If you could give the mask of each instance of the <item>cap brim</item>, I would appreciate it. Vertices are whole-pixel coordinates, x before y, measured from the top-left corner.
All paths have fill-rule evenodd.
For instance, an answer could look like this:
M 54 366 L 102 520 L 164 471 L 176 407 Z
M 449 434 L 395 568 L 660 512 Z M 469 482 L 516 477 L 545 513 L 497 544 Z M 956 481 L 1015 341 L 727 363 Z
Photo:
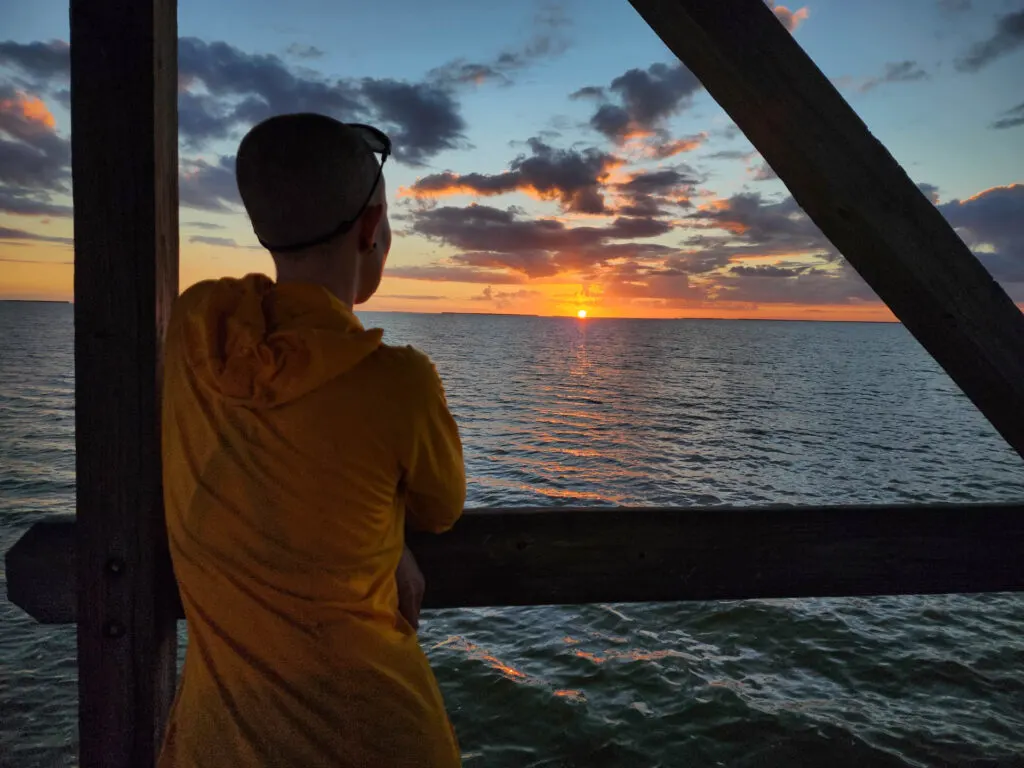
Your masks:
M 391 143 L 388 137 L 383 132 L 378 129 L 368 125 L 355 123 L 345 123 L 346 127 L 352 129 L 363 139 L 373 152 L 385 155 L 390 154 L 391 150 Z

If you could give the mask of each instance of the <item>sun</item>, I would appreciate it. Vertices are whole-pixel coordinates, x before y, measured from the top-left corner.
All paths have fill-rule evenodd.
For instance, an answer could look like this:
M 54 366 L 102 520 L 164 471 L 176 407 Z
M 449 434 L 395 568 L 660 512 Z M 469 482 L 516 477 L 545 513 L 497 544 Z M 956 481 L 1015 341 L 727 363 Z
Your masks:
M 577 317 L 580 319 L 585 319 L 587 316 L 587 310 L 585 309 L 579 309 L 577 312 Z

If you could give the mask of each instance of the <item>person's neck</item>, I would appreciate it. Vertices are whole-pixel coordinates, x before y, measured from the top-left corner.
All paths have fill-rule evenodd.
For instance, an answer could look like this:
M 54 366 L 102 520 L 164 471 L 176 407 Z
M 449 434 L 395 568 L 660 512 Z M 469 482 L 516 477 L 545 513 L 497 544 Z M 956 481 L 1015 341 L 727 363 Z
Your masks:
M 277 283 L 302 283 L 318 285 L 325 288 L 350 309 L 353 308 L 357 291 L 357 280 L 353 270 L 331 269 L 328 265 L 346 264 L 344 260 L 333 259 L 328 262 L 313 256 L 302 258 L 279 257 L 274 259 L 277 273 Z

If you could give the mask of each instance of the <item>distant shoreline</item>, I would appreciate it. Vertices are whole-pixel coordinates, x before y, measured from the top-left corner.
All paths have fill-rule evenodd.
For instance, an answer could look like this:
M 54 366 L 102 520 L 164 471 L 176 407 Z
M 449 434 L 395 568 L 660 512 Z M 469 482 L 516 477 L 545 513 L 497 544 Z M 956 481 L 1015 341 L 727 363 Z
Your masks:
M 55 304 L 73 304 L 73 301 L 69 300 L 50 300 L 28 299 L 0 299 L 0 303 L 32 303 Z
M 549 315 L 512 313 L 460 312 L 443 311 L 439 312 L 418 312 L 403 310 L 364 310 L 356 309 L 357 314 L 398 314 L 432 316 L 521 317 L 552 319 L 561 319 L 584 323 L 612 321 L 683 322 L 690 321 L 713 322 L 775 322 L 798 323 L 835 323 L 892 325 L 903 324 L 898 320 L 827 319 L 821 318 L 770 318 L 748 317 L 731 318 L 713 317 L 626 317 L 590 315 L 586 318 L 579 318 L 574 315 Z
M 438 313 L 409 313 L 412 314 L 425 314 L 456 315 L 483 316 L 491 317 L 495 316 L 518 317 L 544 317 L 538 314 L 518 313 L 500 313 L 478 312 L 464 312 L 442 311 Z M 550 317 L 560 317 L 558 316 L 547 316 Z
M 679 322 L 690 321 L 713 322 L 758 322 L 878 324 L 886 325 L 901 324 L 899 320 L 871 320 L 796 318 L 770 318 L 748 317 L 729 318 L 713 317 L 674 317 L 652 318 L 587 316 L 584 320 L 572 315 L 547 315 L 519 313 L 456 312 L 452 311 L 430 312 L 413 312 L 401 310 L 356 310 L 360 314 L 392 314 L 487 317 L 517 317 L 572 320 L 580 323 L 602 322 L 610 320 L 635 321 L 670 321 Z M 66 300 L 0 299 L 0 303 L 73 305 L 74 301 Z

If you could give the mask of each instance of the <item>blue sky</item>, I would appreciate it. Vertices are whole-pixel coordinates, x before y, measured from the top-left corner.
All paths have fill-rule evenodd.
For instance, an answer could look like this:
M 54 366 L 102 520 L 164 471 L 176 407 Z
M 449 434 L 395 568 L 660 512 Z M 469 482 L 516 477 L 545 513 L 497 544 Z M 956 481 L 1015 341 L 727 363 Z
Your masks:
M 351 4 L 323 0 L 182 2 L 178 4 L 182 78 L 182 281 L 272 268 L 256 245 L 231 188 L 230 161 L 246 125 L 277 110 L 316 109 L 346 119 L 374 119 L 407 144 L 386 170 L 392 211 L 399 234 L 384 287 L 369 309 L 571 312 L 581 306 L 606 315 L 822 316 L 882 318 L 886 311 L 793 203 L 724 113 L 686 72 L 625 0 L 482 3 L 453 0 Z M 1024 300 L 1024 234 L 1013 224 L 1024 215 L 1024 129 L 1024 0 L 903 0 L 899 2 L 812 0 L 774 10 L 915 181 L 925 184 L 951 222 L 1016 299 Z M 0 150 L 60 153 L 70 128 L 59 74 L 29 69 L 30 45 L 67 40 L 67 3 L 5 3 L 0 19 Z M 52 179 L 34 192 L 28 178 L 0 170 L 0 193 L 20 194 L 18 206 L 0 207 L 0 295 L 64 297 L 70 289 L 70 220 L 52 204 L 68 204 L 66 185 Z M 599 124 L 597 111 L 631 116 L 632 139 Z M 687 150 L 658 159 L 654 154 L 685 138 Z M 589 85 L 603 89 L 601 98 L 571 97 Z M 35 99 L 42 103 L 53 127 L 40 123 Z M 462 82 L 470 66 L 484 77 Z M 537 240 L 538 226 L 558 235 Z M 634 87 L 620 78 L 635 69 Z

